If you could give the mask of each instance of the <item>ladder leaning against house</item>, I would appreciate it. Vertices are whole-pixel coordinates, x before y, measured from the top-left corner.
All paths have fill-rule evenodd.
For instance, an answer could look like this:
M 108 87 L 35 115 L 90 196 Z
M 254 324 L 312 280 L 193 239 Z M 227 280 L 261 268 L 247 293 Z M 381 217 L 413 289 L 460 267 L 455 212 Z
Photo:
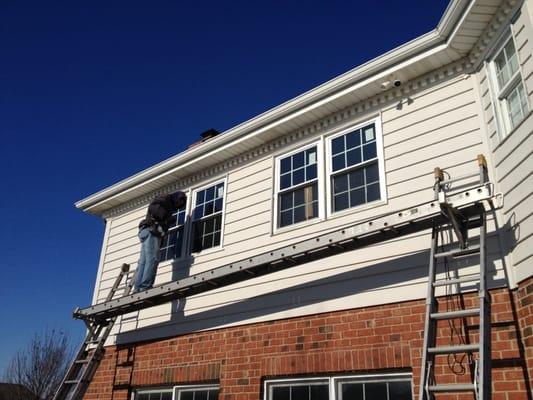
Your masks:
M 236 262 L 228 264 L 172 282 L 166 283 L 138 293 L 131 293 L 131 283 L 134 278 L 128 280 L 129 265 L 124 264 L 105 301 L 82 309 L 78 308 L 73 313 L 74 318 L 82 319 L 87 326 L 87 335 L 59 388 L 53 400 L 80 400 L 88 386 L 104 353 L 104 345 L 118 316 L 200 293 L 309 262 L 416 232 L 432 229 L 428 290 L 421 379 L 419 400 L 431 400 L 434 392 L 452 392 L 473 390 L 479 400 L 490 400 L 490 309 L 486 285 L 485 239 L 486 233 L 486 207 L 492 207 L 495 196 L 492 185 L 488 180 L 485 158 L 481 154 L 478 158 L 479 170 L 479 182 L 466 189 L 453 192 L 449 191 L 450 183 L 463 179 L 474 178 L 476 174 L 445 180 L 442 169 L 435 168 L 435 199 L 425 203 L 370 219 Z M 435 382 L 432 368 L 437 354 L 479 352 L 472 384 L 439 385 Z M 476 279 L 479 283 L 480 308 L 450 312 L 436 312 L 435 287 L 443 285 L 456 285 Z M 477 345 L 447 346 L 436 347 L 438 320 L 459 318 L 480 315 L 480 341 Z M 452 257 L 464 257 L 478 254 L 480 258 L 480 274 L 475 277 L 453 279 L 436 281 L 436 270 L 437 260 Z M 446 230 L 452 230 L 458 243 L 456 248 L 443 252 L 438 251 L 438 234 Z M 476 228 L 480 228 L 480 246 L 474 247 L 468 243 L 468 232 Z M 127 282 L 121 286 L 124 276 Z

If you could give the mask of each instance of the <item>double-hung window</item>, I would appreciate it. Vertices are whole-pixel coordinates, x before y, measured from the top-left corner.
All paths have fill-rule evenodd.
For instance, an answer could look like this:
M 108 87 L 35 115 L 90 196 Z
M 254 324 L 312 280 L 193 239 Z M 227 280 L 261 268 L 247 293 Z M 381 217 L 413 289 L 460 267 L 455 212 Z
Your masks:
M 224 182 L 220 182 L 195 191 L 195 202 L 192 214 L 192 252 L 198 252 L 207 249 L 219 246 L 221 243 L 221 236 L 223 219 L 224 197 Z
M 336 135 L 329 139 L 330 190 L 331 194 L 330 201 L 331 212 L 336 212 L 382 199 L 381 190 L 378 141 L 376 121 L 358 128 Z
M 500 129 L 503 136 L 510 132 L 524 119 L 528 112 L 527 98 L 521 75 L 517 51 L 512 37 L 509 37 L 504 43 L 491 62 L 494 79 L 493 80 L 493 87 L 497 113 L 499 115 Z
M 338 376 L 318 378 L 273 380 L 265 381 L 265 400 L 381 400 L 412 400 L 412 380 L 410 374 L 383 374 L 385 375 L 351 376 Z
M 182 249 L 184 238 L 184 230 L 186 210 L 185 205 L 172 215 L 175 219 L 169 228 L 161 243 L 160 252 L 160 261 L 170 260 L 178 258 L 181 256 Z
M 319 198 L 318 194 L 319 190 L 318 179 L 318 144 L 313 144 L 290 154 L 281 157 L 277 159 L 277 228 L 281 228 L 319 217 Z

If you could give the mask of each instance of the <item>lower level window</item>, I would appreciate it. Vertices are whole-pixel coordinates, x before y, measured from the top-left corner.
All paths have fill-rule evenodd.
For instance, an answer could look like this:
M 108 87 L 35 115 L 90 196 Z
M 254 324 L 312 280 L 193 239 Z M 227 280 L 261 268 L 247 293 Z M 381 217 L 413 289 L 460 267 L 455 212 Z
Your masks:
M 412 380 L 410 374 L 389 374 L 385 375 L 347 376 L 301 379 L 274 380 L 265 382 L 266 388 L 267 400 L 412 400 Z
M 167 389 L 142 390 L 137 390 L 134 396 L 134 400 L 172 400 L 172 396 L 173 392 L 172 387 Z
M 218 398 L 219 390 L 218 386 L 182 386 L 178 387 L 175 387 L 175 395 L 174 400 L 217 400 Z

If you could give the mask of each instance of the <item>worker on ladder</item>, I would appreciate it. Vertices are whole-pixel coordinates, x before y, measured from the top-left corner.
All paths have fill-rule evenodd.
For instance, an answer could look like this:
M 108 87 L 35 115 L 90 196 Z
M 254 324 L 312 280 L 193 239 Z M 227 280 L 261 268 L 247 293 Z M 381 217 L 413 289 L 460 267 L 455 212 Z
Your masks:
M 169 195 L 157 197 L 149 204 L 146 217 L 140 222 L 138 236 L 141 243 L 140 257 L 138 263 L 135 276 L 134 288 L 134 292 L 137 292 L 149 289 L 153 286 L 159 260 L 160 247 L 162 239 L 170 226 L 176 218 L 174 214 L 186 204 L 186 196 L 184 192 L 179 191 Z

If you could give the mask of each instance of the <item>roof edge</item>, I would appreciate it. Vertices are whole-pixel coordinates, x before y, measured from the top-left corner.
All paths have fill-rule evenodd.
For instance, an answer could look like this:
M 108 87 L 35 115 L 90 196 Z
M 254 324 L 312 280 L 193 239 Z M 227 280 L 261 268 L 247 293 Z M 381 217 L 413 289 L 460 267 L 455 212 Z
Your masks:
M 243 137 L 294 112 L 331 95 L 346 87 L 380 72 L 418 54 L 424 53 L 439 44 L 445 43 L 456 27 L 468 5 L 473 3 L 473 0 L 453 0 L 449 4 L 435 29 L 393 49 L 363 64 L 320 85 L 228 130 L 203 144 L 175 155 L 91 195 L 75 203 L 76 208 L 89 213 L 92 208 L 119 194 L 184 163 L 192 160 L 228 143 Z

